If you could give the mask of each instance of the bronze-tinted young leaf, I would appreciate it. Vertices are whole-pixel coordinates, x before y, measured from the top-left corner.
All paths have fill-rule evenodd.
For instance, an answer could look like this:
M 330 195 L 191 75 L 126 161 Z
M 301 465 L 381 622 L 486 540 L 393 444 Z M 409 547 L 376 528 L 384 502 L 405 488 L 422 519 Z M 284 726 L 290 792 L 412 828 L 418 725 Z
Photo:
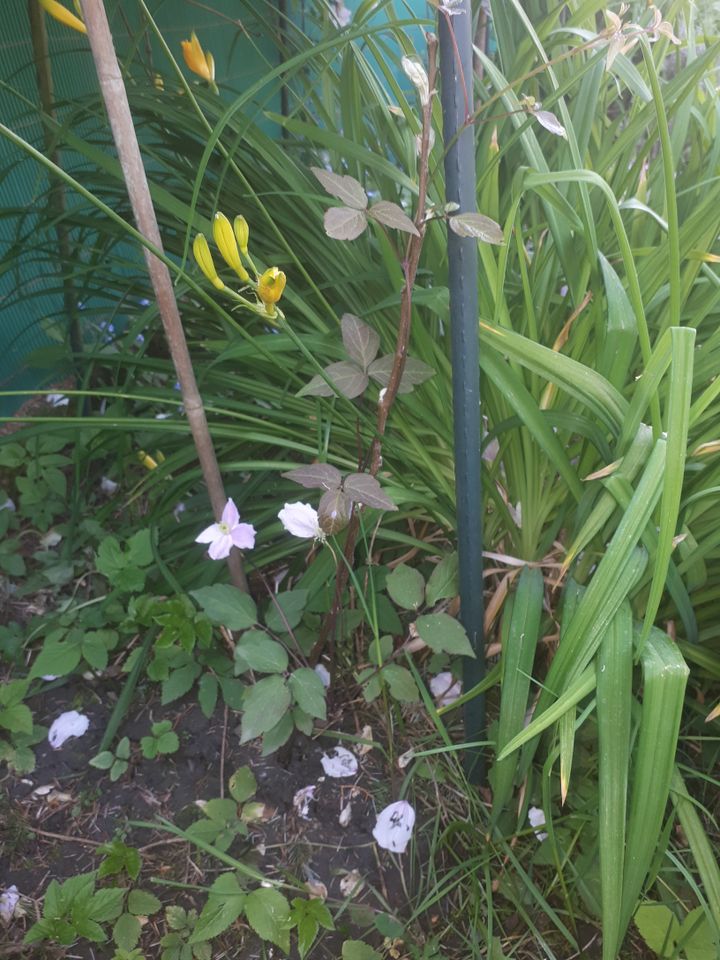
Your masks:
M 320 500 L 318 509 L 319 525 L 324 532 L 329 535 L 338 533 L 346 527 L 350 519 L 352 503 L 340 489 L 330 489 L 323 494 Z
M 435 372 L 430 366 L 415 358 L 407 357 L 399 387 L 399 393 L 410 393 L 414 387 L 433 376 Z M 383 387 L 387 387 L 389 382 L 395 356 L 388 354 L 374 361 L 368 369 L 368 375 Z
M 307 488 L 318 488 L 326 490 L 339 490 L 342 480 L 342 473 L 331 465 L 324 463 L 319 463 L 302 466 L 282 474 L 284 478 L 289 479 Z
M 341 325 L 343 344 L 350 358 L 365 371 L 375 358 L 379 348 L 380 338 L 376 331 L 357 317 L 346 312 L 341 319 Z
M 350 361 L 342 361 L 330 365 L 325 368 L 326 375 L 335 385 L 338 391 L 347 398 L 352 399 L 362 394 L 368 385 L 368 377 L 356 364 Z M 334 391 L 321 375 L 316 375 L 309 383 L 298 392 L 298 396 L 309 395 L 326 397 L 335 395 Z
M 347 207 L 331 207 L 324 212 L 324 225 L 326 233 L 329 238 L 349 241 L 357 238 L 363 233 L 367 225 L 365 212 Z
M 449 218 L 449 226 L 456 234 L 462 237 L 475 238 L 481 241 L 494 244 L 502 244 L 504 240 L 503 230 L 495 221 L 479 213 L 461 213 Z
M 346 496 L 352 501 L 358 502 L 370 507 L 385 510 L 394 510 L 398 509 L 392 500 L 385 494 L 376 478 L 367 473 L 351 473 L 344 479 L 343 488 Z
M 387 201 L 379 201 L 370 208 L 367 212 L 369 216 L 378 222 L 388 227 L 410 233 L 416 236 L 420 235 L 418 230 L 413 222 L 397 204 Z
M 311 171 L 324 187 L 327 192 L 339 199 L 350 208 L 362 211 L 367 207 L 368 199 L 360 183 L 354 177 L 336 174 L 318 167 L 311 167 Z

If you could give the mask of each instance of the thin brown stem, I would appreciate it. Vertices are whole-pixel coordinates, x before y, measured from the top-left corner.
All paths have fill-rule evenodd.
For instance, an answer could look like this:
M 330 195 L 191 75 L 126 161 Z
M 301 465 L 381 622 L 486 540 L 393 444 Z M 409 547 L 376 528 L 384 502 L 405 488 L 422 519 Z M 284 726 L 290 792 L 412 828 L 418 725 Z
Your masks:
M 130 110 L 126 91 L 115 52 L 103 0 L 81 0 L 81 5 L 101 89 L 138 230 L 158 249 L 162 251 L 162 242 Z M 213 510 L 219 520 L 227 500 L 202 401 L 197 385 L 169 271 L 165 264 L 144 247 L 143 252 L 153 287 L 166 338 L 181 390 L 184 407 Z M 227 559 L 233 584 L 245 592 L 249 591 L 239 552 L 233 550 Z

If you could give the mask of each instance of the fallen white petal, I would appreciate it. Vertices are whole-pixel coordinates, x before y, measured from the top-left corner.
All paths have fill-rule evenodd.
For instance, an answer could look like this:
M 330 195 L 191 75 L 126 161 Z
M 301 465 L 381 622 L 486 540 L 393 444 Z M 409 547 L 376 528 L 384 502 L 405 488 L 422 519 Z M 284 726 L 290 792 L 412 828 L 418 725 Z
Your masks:
M 450 705 L 461 696 L 462 690 L 462 686 L 460 681 L 455 681 L 452 674 L 448 671 L 444 671 L 432 678 L 429 685 L 434 698 L 436 698 L 438 708 Z
M 314 794 L 316 789 L 316 785 L 309 785 L 297 791 L 294 796 L 293 801 L 293 806 L 299 817 L 306 820 L 310 819 L 310 805 L 314 798 Z
M 326 667 L 322 664 L 318 663 L 314 668 L 315 673 L 319 676 L 323 685 L 326 689 L 330 687 L 330 683 L 331 679 L 330 674 Z
M 358 870 L 354 869 L 346 874 L 340 881 L 339 885 L 341 894 L 344 898 L 351 897 L 357 897 L 364 886 L 364 879 Z
M 111 496 L 116 493 L 119 488 L 119 484 L 107 477 L 103 476 L 100 483 L 100 488 L 102 493 L 108 496 Z
M 321 756 L 321 761 L 325 775 L 335 778 L 339 778 L 353 776 L 357 773 L 358 767 L 358 763 L 356 758 L 350 751 L 343 747 L 336 747 L 328 753 Z
M 408 750 L 399 756 L 397 762 L 398 766 L 401 770 L 406 768 L 414 758 L 415 755 L 413 747 Z
M 346 806 L 342 810 L 339 816 L 338 822 L 341 827 L 347 827 L 351 821 L 352 817 L 352 805 L 349 801 Z
M 546 832 L 536 829 L 545 825 L 546 821 L 545 815 L 543 809 L 532 806 L 528 809 L 528 820 L 538 840 L 542 842 L 547 839 L 548 835 Z
M 49 682 L 56 680 L 59 677 L 56 675 L 42 675 L 41 678 L 43 680 Z
M 14 512 L 16 511 L 16 506 L 13 500 L 8 497 L 0 506 L 0 510 L 8 509 L 9 511 Z
M 415 821 L 415 810 L 407 801 L 401 800 L 393 803 L 384 808 L 377 817 L 377 821 L 372 835 L 380 847 L 396 853 L 403 853 L 409 843 Z
M 52 748 L 57 750 L 64 744 L 67 739 L 84 735 L 89 727 L 89 719 L 88 717 L 74 710 L 63 713 L 53 721 L 48 734 L 48 740 Z
M 360 735 L 360 739 L 368 742 L 361 742 L 356 744 L 354 749 L 358 756 L 364 756 L 370 752 L 373 748 L 373 733 L 371 725 L 365 725 L 362 730 Z
M 13 885 L 3 891 L 0 895 L 0 919 L 6 927 L 13 918 L 20 896 L 17 886 Z
M 62 535 L 54 530 L 49 530 L 40 540 L 40 545 L 45 549 L 49 549 L 59 544 L 62 540 Z

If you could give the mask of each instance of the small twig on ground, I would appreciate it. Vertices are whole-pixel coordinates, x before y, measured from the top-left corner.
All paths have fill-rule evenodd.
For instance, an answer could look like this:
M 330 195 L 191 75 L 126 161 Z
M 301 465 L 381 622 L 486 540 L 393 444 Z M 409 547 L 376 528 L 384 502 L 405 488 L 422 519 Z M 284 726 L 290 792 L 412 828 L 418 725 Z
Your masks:
M 54 839 L 78 843 L 94 847 L 98 847 L 103 845 L 103 842 L 91 840 L 86 838 L 76 837 L 47 831 L 31 826 L 27 826 L 31 831 L 41 836 Z

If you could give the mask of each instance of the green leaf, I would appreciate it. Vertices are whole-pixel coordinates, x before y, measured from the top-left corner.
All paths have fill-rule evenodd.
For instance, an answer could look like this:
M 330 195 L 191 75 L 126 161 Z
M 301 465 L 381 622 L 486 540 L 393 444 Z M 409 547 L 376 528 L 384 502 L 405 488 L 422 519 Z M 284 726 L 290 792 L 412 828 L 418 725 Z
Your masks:
M 133 916 L 129 913 L 123 913 L 116 922 L 113 928 L 113 940 L 119 949 L 127 951 L 133 950 L 139 941 L 141 934 L 141 925 L 136 916 Z
M 308 599 L 308 591 L 304 589 L 296 589 L 275 595 L 265 614 L 265 623 L 268 629 L 274 633 L 285 633 L 298 625 L 302 617 Z
M 239 885 L 237 878 L 234 873 L 229 872 L 220 875 L 214 882 L 209 892 L 208 899 L 198 918 L 193 931 L 188 940 L 188 944 L 195 944 L 212 939 L 220 934 L 233 924 L 243 911 L 246 901 L 246 895 Z
M 321 926 L 329 930 L 333 930 L 334 926 L 331 914 L 327 907 L 318 899 L 308 899 L 294 898 L 292 902 L 291 915 L 291 921 L 297 928 L 298 948 L 301 958 L 305 956 L 312 945 Z
M 29 708 L 24 704 L 16 704 L 0 710 L 0 726 L 4 727 L 14 732 L 32 734 L 33 728 L 33 722 L 32 713 Z
M 95 768 L 103 770 L 109 770 L 112 766 L 115 760 L 115 757 L 113 753 L 109 751 L 103 751 L 90 759 L 88 763 Z
M 136 916 L 149 916 L 155 913 L 161 909 L 162 904 L 158 897 L 150 892 L 139 889 L 134 889 L 129 892 L 127 903 L 127 910 L 132 914 Z
M 202 670 L 201 666 L 195 662 L 191 662 L 180 668 L 172 671 L 167 679 L 162 682 L 162 690 L 161 703 L 165 705 L 181 697 L 189 691 Z
M 141 567 L 147 566 L 153 562 L 152 539 L 151 531 L 146 529 L 138 531 L 128 539 L 126 549 L 129 562 L 133 565 Z
M 87 914 L 90 919 L 100 923 L 114 920 L 121 914 L 126 891 L 126 888 L 105 888 L 95 892 L 88 904 Z
M 663 904 L 643 904 L 639 906 L 634 916 L 634 922 L 647 946 L 659 957 L 668 958 L 673 956 L 679 930 L 679 925 L 672 911 Z
M 291 696 L 290 691 L 282 678 L 278 676 L 269 676 L 257 682 L 247 689 L 243 703 L 244 710 L 241 726 L 241 743 L 245 743 L 270 730 L 280 721 L 289 709 L 291 702 Z
M 269 755 L 286 743 L 291 736 L 294 728 L 292 713 L 288 712 L 281 719 L 272 729 L 263 735 L 261 756 L 264 757 Z
M 212 717 L 216 706 L 219 687 L 217 678 L 213 674 L 205 673 L 200 679 L 198 683 L 198 701 L 204 716 L 208 718 Z M 161 750 L 161 752 L 174 752 L 172 751 L 165 751 Z
M 420 616 L 417 620 L 415 625 L 421 639 L 435 652 L 444 652 L 452 655 L 475 656 L 464 628 L 457 620 L 443 613 Z
M 389 664 L 382 669 L 381 676 L 388 684 L 392 697 L 400 702 L 413 703 L 419 700 L 419 692 L 415 681 L 412 675 L 408 669 L 398 664 Z
M 458 556 L 456 552 L 452 552 L 441 559 L 432 572 L 427 582 L 426 591 L 426 602 L 428 606 L 432 606 L 440 600 L 455 597 L 458 593 Z
M 290 948 L 290 938 L 289 933 L 291 924 L 289 904 L 285 897 L 276 889 L 258 888 L 248 895 L 245 906 L 246 917 L 251 927 L 262 939 L 271 941 L 287 953 Z
M 230 778 L 228 783 L 228 787 L 231 797 L 239 804 L 244 802 L 255 794 L 257 787 L 257 783 L 254 775 L 252 771 L 249 767 L 245 766 L 238 769 Z
M 64 642 L 46 642 L 33 664 L 29 676 L 33 679 L 46 675 L 65 676 L 73 671 L 79 663 L 81 658 L 81 649 L 80 644 L 72 641 Z
M 405 609 L 416 611 L 423 604 L 425 593 L 425 580 L 419 571 L 404 564 L 399 564 L 387 577 L 386 586 L 388 594 L 397 605 Z
M 244 633 L 236 645 L 234 653 L 236 664 L 242 673 L 249 669 L 262 673 L 284 673 L 288 666 L 288 654 L 283 645 L 274 640 L 265 632 L 261 630 L 250 630 Z
M 381 960 L 380 955 L 371 947 L 362 941 L 356 940 L 348 940 L 343 943 L 342 950 L 342 960 Z
M 687 914 L 682 923 L 678 936 L 678 942 L 682 949 L 687 960 L 714 960 L 718 955 L 718 945 L 703 907 L 699 906 Z
M 326 710 L 325 689 L 319 676 L 313 669 L 303 667 L 294 671 L 288 679 L 288 685 L 297 705 L 310 717 L 324 719 L 326 718 Z
M 233 586 L 226 584 L 216 584 L 189 592 L 211 620 L 232 630 L 243 630 L 251 627 L 257 623 L 257 612 L 255 604 L 251 597 Z

